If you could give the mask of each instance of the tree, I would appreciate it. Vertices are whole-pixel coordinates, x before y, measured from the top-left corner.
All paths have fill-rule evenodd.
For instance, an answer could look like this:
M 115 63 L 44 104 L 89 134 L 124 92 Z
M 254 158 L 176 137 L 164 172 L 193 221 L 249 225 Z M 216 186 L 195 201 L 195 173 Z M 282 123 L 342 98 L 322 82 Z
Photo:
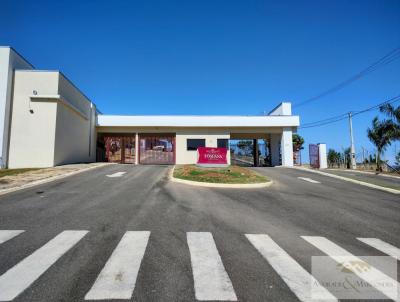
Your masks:
M 343 153 L 344 160 L 346 164 L 346 168 L 349 169 L 350 169 L 351 157 L 351 148 L 349 147 L 345 149 L 344 150 L 344 155 Z
M 302 137 L 298 134 L 294 134 L 292 135 L 293 151 L 293 159 L 295 164 L 302 164 L 301 163 L 301 155 L 300 150 L 304 149 L 303 145 L 304 143 L 304 138 Z M 300 163 L 298 161 L 298 156 L 300 159 Z
M 400 166 L 400 151 L 396 156 L 395 158 L 396 162 L 396 165 Z
M 372 127 L 367 129 L 367 135 L 371 142 L 375 145 L 376 149 L 376 159 L 377 171 L 382 172 L 381 163 L 381 155 L 391 143 L 391 134 L 390 130 L 392 125 L 388 121 L 384 120 L 385 121 L 379 121 L 378 117 L 375 117 L 372 122 Z
M 400 138 L 400 105 L 396 108 L 391 104 L 388 103 L 381 106 L 380 107 L 380 112 L 385 114 L 385 115 L 390 119 L 386 121 L 386 131 L 388 131 L 388 134 L 391 141 L 399 140 Z
M 329 149 L 328 152 L 327 157 L 329 166 L 332 167 L 335 165 L 340 166 L 341 154 L 333 149 Z
M 252 145 L 252 141 L 250 140 L 240 140 L 237 145 L 239 149 L 241 149 L 242 150 L 244 154 L 248 156 L 252 154 L 253 150 Z
M 300 151 L 301 150 L 305 148 L 303 146 L 304 142 L 304 138 L 302 137 L 298 134 L 293 134 L 292 137 L 293 147 L 293 151 L 296 152 Z

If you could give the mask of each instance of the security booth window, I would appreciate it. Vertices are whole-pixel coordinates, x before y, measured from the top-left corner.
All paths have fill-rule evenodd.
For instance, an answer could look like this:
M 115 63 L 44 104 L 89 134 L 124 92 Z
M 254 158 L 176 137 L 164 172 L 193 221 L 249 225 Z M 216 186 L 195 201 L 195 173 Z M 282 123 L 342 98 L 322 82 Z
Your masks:
M 224 148 L 229 149 L 229 144 L 228 139 L 217 139 L 217 147 L 220 148 Z
M 196 150 L 200 147 L 205 147 L 205 139 L 187 139 L 187 151 L 198 151 Z

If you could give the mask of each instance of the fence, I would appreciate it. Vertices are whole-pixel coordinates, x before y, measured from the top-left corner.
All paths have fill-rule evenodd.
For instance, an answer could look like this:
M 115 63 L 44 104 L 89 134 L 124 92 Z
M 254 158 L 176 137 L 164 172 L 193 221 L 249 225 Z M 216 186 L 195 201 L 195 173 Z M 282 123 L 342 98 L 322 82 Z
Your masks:
M 253 144 L 253 140 L 241 140 L 239 141 L 233 140 L 229 143 L 231 159 L 232 164 L 247 166 L 253 166 L 254 164 Z M 259 141 L 258 144 L 259 162 L 258 166 L 270 166 L 270 159 L 269 150 L 264 141 Z

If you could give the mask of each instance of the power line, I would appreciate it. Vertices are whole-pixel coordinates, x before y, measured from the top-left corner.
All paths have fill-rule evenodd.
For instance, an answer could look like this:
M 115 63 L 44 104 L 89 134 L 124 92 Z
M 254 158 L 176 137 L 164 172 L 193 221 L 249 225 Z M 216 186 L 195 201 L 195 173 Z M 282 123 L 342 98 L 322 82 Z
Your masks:
M 299 129 L 318 127 L 337 122 L 348 118 L 348 113 L 345 113 L 340 115 L 335 116 L 325 119 L 317 121 L 304 124 L 304 125 L 299 127 Z M 400 101 L 400 95 L 397 96 L 390 99 L 375 105 L 362 110 L 353 112 L 352 115 L 354 116 L 370 111 L 377 109 L 381 106 L 387 104 L 392 104 L 397 102 Z
M 299 107 L 309 103 L 317 100 L 335 92 L 347 86 L 361 78 L 378 69 L 383 66 L 387 65 L 400 57 L 400 47 L 398 47 L 393 50 L 366 68 L 344 81 L 321 93 L 316 95 L 301 102 L 293 105 L 293 107 Z

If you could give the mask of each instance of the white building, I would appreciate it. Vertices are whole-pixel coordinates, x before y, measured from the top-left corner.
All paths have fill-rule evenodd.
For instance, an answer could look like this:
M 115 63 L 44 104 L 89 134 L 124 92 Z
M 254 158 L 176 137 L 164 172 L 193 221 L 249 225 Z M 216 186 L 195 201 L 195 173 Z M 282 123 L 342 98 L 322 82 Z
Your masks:
M 267 139 L 272 165 L 293 166 L 292 135 L 299 125 L 299 116 L 292 116 L 290 103 L 283 102 L 266 116 L 117 116 L 100 114 L 95 105 L 71 82 L 59 71 L 37 70 L 10 47 L 0 47 L 0 142 L 2 167 L 14 168 L 31 167 L 47 167 L 70 163 L 104 160 L 123 163 L 146 164 L 192 164 L 197 162 L 197 147 L 229 147 L 229 140 L 244 139 Z

